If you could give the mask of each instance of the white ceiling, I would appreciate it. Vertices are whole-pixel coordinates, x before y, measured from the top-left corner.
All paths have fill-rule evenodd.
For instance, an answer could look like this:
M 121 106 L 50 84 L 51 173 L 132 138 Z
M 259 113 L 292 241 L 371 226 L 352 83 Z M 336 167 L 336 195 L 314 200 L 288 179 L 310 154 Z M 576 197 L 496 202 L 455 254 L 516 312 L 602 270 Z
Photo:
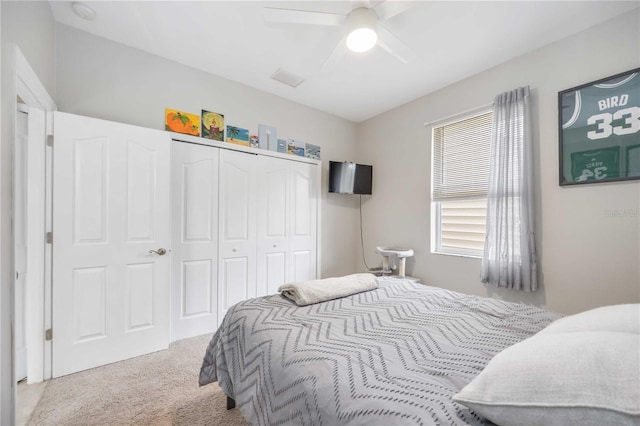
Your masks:
M 123 44 L 319 109 L 355 122 L 360 122 L 450 84 L 624 13 L 638 13 L 639 1 L 415 1 L 409 10 L 384 22 L 388 30 L 405 43 L 418 55 L 408 65 L 400 62 L 379 47 L 362 54 L 349 53 L 331 71 L 321 72 L 322 65 L 342 37 L 341 28 L 290 24 L 266 24 L 263 19 L 264 6 L 348 14 L 352 9 L 370 3 L 363 1 L 85 1 L 97 13 L 93 21 L 82 20 L 72 12 L 69 1 L 51 1 L 50 4 L 56 21 Z M 295 89 L 269 78 L 279 67 L 306 80 Z M 381 2 L 371 1 L 372 6 Z

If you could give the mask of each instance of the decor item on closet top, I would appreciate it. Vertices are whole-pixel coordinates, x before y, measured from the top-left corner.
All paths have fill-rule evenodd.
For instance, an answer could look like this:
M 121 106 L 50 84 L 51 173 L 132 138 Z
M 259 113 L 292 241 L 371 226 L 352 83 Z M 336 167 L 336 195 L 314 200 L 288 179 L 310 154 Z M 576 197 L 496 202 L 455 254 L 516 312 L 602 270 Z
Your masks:
M 259 124 L 258 132 L 259 140 L 259 145 L 260 149 L 265 149 L 273 151 L 277 151 L 277 132 L 275 127 L 270 126 L 262 124 Z
M 256 135 L 250 135 L 249 139 L 250 143 L 250 146 L 253 148 L 259 148 L 259 137 Z
M 291 139 L 287 139 L 287 150 L 288 154 L 293 155 L 305 157 L 305 143 L 303 142 Z
M 305 157 L 320 160 L 320 155 L 321 147 L 317 145 L 306 143 L 305 146 Z
M 559 92 L 558 97 L 560 174 L 559 185 L 567 185 L 640 179 L 640 67 L 632 70 Z
M 277 152 L 282 153 L 287 153 L 287 141 L 284 139 L 277 139 Z
M 224 115 L 219 113 L 202 110 L 202 137 L 218 141 L 224 141 L 224 132 L 225 128 L 224 121 Z
M 196 136 L 200 136 L 200 117 L 197 115 L 169 108 L 165 108 L 165 130 L 174 132 L 187 134 Z
M 227 125 L 227 142 L 236 144 L 244 146 L 250 146 L 249 139 L 249 132 L 247 129 L 241 128 L 234 126 Z

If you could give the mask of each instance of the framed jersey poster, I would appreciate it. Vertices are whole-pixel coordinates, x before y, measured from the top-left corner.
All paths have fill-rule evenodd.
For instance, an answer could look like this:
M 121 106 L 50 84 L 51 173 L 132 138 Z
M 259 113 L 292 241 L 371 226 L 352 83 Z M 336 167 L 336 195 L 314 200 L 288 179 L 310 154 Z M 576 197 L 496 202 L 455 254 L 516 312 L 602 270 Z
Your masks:
M 640 67 L 633 70 L 559 92 L 558 97 L 560 173 L 560 185 L 567 185 L 640 179 Z

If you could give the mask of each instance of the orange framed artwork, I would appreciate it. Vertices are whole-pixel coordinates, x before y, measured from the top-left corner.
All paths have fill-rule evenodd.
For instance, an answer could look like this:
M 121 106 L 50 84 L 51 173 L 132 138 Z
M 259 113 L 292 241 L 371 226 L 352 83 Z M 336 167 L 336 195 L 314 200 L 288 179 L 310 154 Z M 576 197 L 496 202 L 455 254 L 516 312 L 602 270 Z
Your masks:
M 187 134 L 196 136 L 200 136 L 200 116 L 173 109 L 165 108 L 165 130 L 174 132 Z

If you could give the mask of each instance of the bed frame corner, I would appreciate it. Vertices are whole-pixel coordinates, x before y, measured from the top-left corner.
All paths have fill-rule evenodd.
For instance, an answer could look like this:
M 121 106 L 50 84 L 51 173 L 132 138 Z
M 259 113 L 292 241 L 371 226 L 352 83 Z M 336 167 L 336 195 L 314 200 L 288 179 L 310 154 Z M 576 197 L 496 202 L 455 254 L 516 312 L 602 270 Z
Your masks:
M 226 401 L 226 409 L 229 410 L 230 410 L 236 407 L 236 403 L 234 399 L 227 396 Z

